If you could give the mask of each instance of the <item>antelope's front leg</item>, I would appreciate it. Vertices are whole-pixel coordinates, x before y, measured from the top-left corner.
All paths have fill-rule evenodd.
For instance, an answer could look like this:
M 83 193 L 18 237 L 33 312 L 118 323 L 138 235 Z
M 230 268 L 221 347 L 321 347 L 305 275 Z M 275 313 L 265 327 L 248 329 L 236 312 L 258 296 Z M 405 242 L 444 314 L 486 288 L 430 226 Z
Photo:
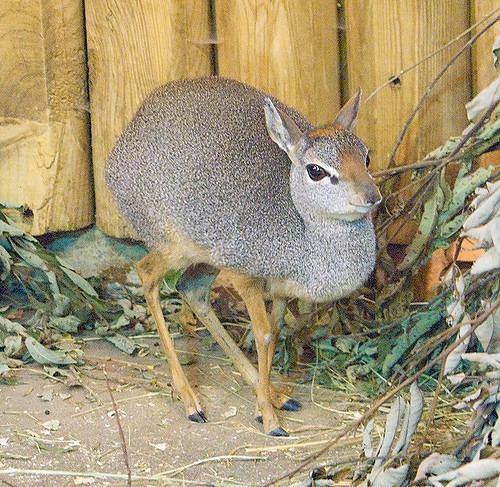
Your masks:
M 235 276 L 233 283 L 246 305 L 252 324 L 256 345 L 258 357 L 258 380 L 256 386 L 257 404 L 262 417 L 265 432 L 273 436 L 288 436 L 288 433 L 280 426 L 278 418 L 274 410 L 271 397 L 271 391 L 270 374 L 272 362 L 272 358 L 269 351 L 273 351 L 274 336 L 272 327 L 267 315 L 263 294 L 263 284 L 262 280 L 243 276 Z

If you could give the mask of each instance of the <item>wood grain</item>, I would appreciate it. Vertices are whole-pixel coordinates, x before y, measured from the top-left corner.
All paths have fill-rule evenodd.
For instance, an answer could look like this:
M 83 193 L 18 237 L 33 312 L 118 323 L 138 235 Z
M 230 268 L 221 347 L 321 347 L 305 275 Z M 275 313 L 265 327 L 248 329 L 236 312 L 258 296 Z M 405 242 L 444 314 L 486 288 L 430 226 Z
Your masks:
M 105 184 L 103 176 L 105 161 L 116 140 L 132 117 L 147 94 L 161 84 L 176 79 L 202 76 L 211 74 L 209 35 L 209 9 L 208 0 L 193 0 L 186 2 L 179 0 L 85 0 L 90 83 L 92 146 L 96 200 L 96 222 L 99 228 L 111 235 L 118 237 L 130 237 L 134 234 L 119 215 L 111 195 Z
M 0 92 L 0 159 L 1 163 L 0 200 L 26 206 L 26 213 L 10 213 L 27 230 L 37 235 L 51 231 L 74 230 L 90 225 L 93 220 L 93 198 L 90 167 L 83 20 L 83 6 L 80 0 L 1 0 L 0 5 Z
M 338 110 L 340 97 L 339 88 L 337 26 L 336 2 L 329 0 L 275 0 L 271 2 L 264 0 L 215 0 L 215 10 L 218 44 L 218 70 L 220 75 L 240 80 L 272 94 L 304 113 L 314 124 L 323 124 L 332 120 Z
M 472 54 L 473 74 L 473 92 L 476 94 L 489 85 L 499 74 L 496 70 L 493 63 L 493 57 L 491 51 L 493 43 L 496 37 L 500 35 L 500 20 L 482 36 L 477 41 L 473 48 Z M 496 10 L 495 16 L 500 13 L 500 6 L 498 0 L 473 0 L 473 13 L 472 17 L 473 23 L 475 23 Z M 482 155 L 479 162 L 483 166 L 498 165 L 500 158 L 500 150 Z M 493 20 L 493 16 L 489 19 Z
M 412 65 L 439 48 L 468 28 L 469 22 L 468 2 L 460 0 L 441 0 L 437 2 L 422 0 L 350 0 L 345 3 L 349 81 L 351 92 L 361 86 L 367 95 L 404 68 Z M 444 50 L 381 91 L 363 106 L 358 125 L 358 132 L 368 143 L 373 153 L 372 162 L 374 170 L 387 167 L 388 158 L 404 123 L 431 81 L 454 54 L 467 40 L 456 42 L 450 49 Z M 398 164 L 414 162 L 439 145 L 452 135 L 459 134 L 466 124 L 464 105 L 469 99 L 471 90 L 470 59 L 466 52 L 448 71 L 435 88 L 409 130 L 396 159 Z

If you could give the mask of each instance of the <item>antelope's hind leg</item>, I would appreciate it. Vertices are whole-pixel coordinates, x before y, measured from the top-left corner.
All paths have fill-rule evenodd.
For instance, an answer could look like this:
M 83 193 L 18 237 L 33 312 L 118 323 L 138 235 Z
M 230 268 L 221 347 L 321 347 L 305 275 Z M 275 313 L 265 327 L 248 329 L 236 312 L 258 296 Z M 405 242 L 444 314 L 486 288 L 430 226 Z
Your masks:
M 193 391 L 186 377 L 176 354 L 173 341 L 170 335 L 162 312 L 159 293 L 160 289 L 160 285 L 167 271 L 175 267 L 175 262 L 171 262 L 170 256 L 167 251 L 152 251 L 137 263 L 137 271 L 144 288 L 144 295 L 149 308 L 152 314 L 159 333 L 161 343 L 172 373 L 173 388 L 178 393 L 182 400 L 189 419 L 194 422 L 206 422 L 207 420 L 197 397 Z

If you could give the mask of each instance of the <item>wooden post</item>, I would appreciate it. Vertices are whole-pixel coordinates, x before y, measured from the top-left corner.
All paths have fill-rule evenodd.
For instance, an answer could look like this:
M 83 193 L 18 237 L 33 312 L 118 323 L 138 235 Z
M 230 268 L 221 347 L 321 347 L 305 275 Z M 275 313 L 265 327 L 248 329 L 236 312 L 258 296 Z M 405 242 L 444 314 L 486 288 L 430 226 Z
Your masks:
M 345 3 L 349 82 L 351 92 L 361 86 L 367 95 L 405 68 L 411 66 L 437 50 L 469 27 L 469 3 L 462 0 L 441 0 L 437 2 L 422 0 L 349 0 Z M 374 169 L 384 169 L 387 165 L 389 156 L 405 121 L 432 80 L 453 55 L 466 42 L 466 37 L 432 57 L 382 90 L 362 107 L 356 131 L 367 141 L 373 153 L 372 164 Z M 431 95 L 410 128 L 396 157 L 397 163 L 410 163 L 423 156 L 451 136 L 460 133 L 466 124 L 464 105 L 470 98 L 471 88 L 470 63 L 468 51 L 453 64 L 433 90 Z
M 336 2 L 331 0 L 275 0 L 271 1 L 255 0 L 215 0 L 215 11 L 218 45 L 218 71 L 220 75 L 240 80 L 272 94 L 304 113 L 314 124 L 322 124 L 332 120 L 338 110 L 340 97 L 339 90 Z
M 191 0 L 187 2 L 180 0 L 85 0 L 90 83 L 92 146 L 96 200 L 96 221 L 99 228 L 111 235 L 118 237 L 129 237 L 134 235 L 118 213 L 113 199 L 104 182 L 104 168 L 107 157 L 118 137 L 132 117 L 147 94 L 160 85 L 175 79 L 211 75 L 209 32 L 209 0 Z
M 9 215 L 20 222 L 28 232 L 38 235 L 51 231 L 74 230 L 90 225 L 93 220 L 93 198 L 90 171 L 84 40 L 83 4 L 78 0 L 1 0 L 0 5 L 0 162 L 0 200 L 25 206 L 25 214 L 13 212 Z

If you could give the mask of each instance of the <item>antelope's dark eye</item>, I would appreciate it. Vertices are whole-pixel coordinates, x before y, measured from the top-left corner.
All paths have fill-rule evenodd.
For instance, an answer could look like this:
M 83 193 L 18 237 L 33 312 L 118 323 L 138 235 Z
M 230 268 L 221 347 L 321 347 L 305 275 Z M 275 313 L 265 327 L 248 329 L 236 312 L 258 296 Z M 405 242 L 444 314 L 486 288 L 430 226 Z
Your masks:
M 314 181 L 319 181 L 326 177 L 329 177 L 329 174 L 321 167 L 315 164 L 310 164 L 306 166 L 306 169 L 309 177 Z
M 369 167 L 371 160 L 369 154 L 367 154 L 365 162 L 367 168 L 368 167 Z

